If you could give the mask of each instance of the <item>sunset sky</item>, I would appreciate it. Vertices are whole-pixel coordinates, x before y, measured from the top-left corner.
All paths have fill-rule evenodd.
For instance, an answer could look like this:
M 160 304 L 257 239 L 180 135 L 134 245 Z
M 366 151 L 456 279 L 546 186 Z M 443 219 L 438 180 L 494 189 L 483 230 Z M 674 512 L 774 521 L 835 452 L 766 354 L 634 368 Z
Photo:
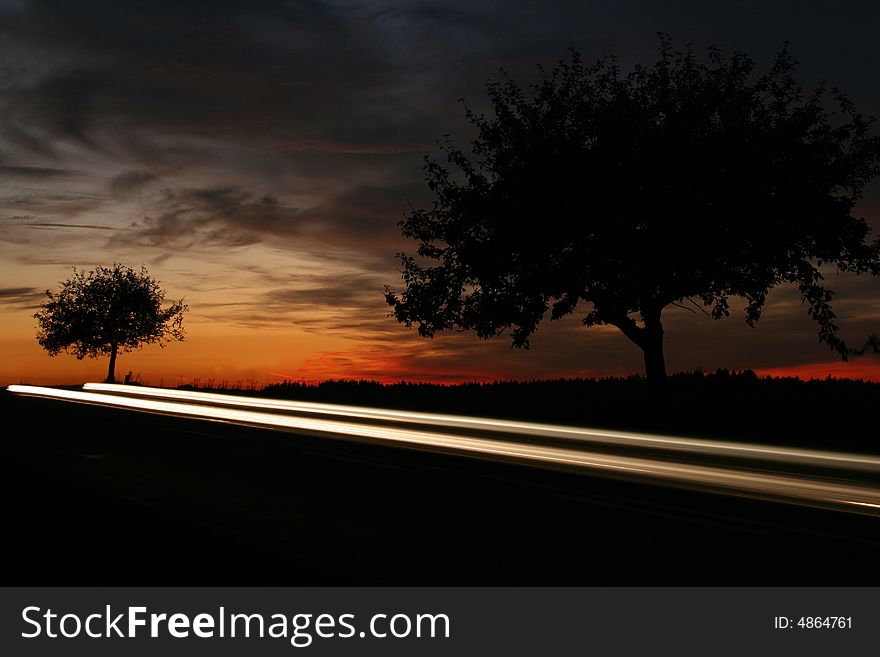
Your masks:
M 173 298 L 186 298 L 188 341 L 121 356 L 116 371 L 166 385 L 197 378 L 217 381 L 352 378 L 454 381 L 631 374 L 642 369 L 641 352 L 611 327 L 583 329 L 577 316 L 540 327 L 528 352 L 511 349 L 507 338 L 484 342 L 469 334 L 441 335 L 429 342 L 388 318 L 383 285 L 400 286 L 394 252 L 415 248 L 400 237 L 398 222 L 409 207 L 430 204 L 421 161 L 445 132 L 464 144 L 469 134 L 458 98 L 479 109 L 485 100 L 484 83 L 503 67 L 525 82 L 576 47 L 586 60 L 617 53 L 623 66 L 654 60 L 660 30 L 671 35 L 675 43 L 745 50 L 762 64 L 788 40 L 805 86 L 825 80 L 846 90 L 863 113 L 880 115 L 880 6 L 875 2 L 752 0 L 469 2 L 244 2 L 0 0 L 0 383 L 73 383 L 104 378 L 107 362 L 48 356 L 36 343 L 33 314 L 44 293 L 79 268 L 110 264 L 145 265 Z M 880 358 L 866 357 L 842 365 L 819 340 L 795 289 L 781 288 L 772 294 L 756 329 L 746 327 L 739 312 L 721 323 L 671 307 L 664 314 L 669 370 L 725 367 L 810 376 L 861 376 L 880 380 Z M 880 327 L 880 280 L 829 275 L 843 337 L 857 346 Z M 880 230 L 880 185 L 875 180 L 856 212 Z

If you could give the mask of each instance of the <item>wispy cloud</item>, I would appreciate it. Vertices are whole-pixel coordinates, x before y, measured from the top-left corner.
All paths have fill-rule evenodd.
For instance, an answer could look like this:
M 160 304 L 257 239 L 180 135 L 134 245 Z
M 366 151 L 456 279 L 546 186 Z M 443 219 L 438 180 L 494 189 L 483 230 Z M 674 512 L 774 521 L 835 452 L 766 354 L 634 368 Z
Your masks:
M 49 179 L 64 178 L 72 176 L 81 175 L 81 172 L 69 169 L 65 169 L 48 167 L 22 166 L 0 165 L 0 181 L 4 178 L 37 179 Z
M 116 197 L 122 197 L 127 196 L 142 190 L 154 182 L 160 177 L 157 174 L 146 171 L 133 170 L 124 172 L 114 176 L 107 182 L 107 187 L 110 194 Z
M 288 206 L 281 200 L 271 195 L 258 196 L 253 192 L 236 187 L 230 186 L 217 188 L 165 190 L 155 205 L 158 213 L 135 222 L 124 232 L 113 238 L 113 244 L 130 244 L 169 248 L 187 249 L 193 245 L 230 247 L 254 244 L 273 235 L 291 235 L 297 232 L 297 210 Z
M 36 308 L 44 297 L 45 292 L 31 287 L 14 287 L 12 288 L 0 288 L 0 305 L 11 307 L 13 309 L 22 309 L 27 310 Z

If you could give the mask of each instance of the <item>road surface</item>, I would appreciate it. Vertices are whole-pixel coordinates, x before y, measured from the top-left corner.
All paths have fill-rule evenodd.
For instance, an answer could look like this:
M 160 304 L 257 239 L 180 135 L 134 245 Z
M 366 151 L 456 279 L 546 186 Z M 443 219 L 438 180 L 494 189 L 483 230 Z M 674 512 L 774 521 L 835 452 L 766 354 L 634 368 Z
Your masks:
M 9 515 L 23 583 L 47 576 L 45 583 L 80 582 L 84 572 L 97 572 L 99 584 L 159 577 L 155 583 L 316 583 L 489 584 L 876 584 L 880 519 L 870 516 L 877 501 L 875 457 L 604 432 L 589 436 L 523 423 L 479 424 L 485 421 L 321 405 L 256 409 L 241 400 L 163 398 L 143 389 L 134 397 L 95 387 L 84 395 L 115 396 L 116 400 L 81 398 L 82 404 L 41 397 L 2 396 L 12 457 Z M 126 400 L 157 402 L 150 413 L 119 408 Z M 244 415 L 209 420 L 193 416 L 223 410 Z M 342 425 L 358 427 L 357 441 L 341 440 Z

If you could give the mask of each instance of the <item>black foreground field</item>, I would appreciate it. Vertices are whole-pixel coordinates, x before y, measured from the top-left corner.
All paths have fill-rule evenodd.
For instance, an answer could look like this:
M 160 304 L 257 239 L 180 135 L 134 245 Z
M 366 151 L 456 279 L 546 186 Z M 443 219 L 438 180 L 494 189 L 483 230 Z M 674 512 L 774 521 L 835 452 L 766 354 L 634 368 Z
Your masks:
M 566 379 L 524 382 L 507 381 L 446 386 L 421 383 L 381 384 L 369 381 L 329 381 L 313 386 L 289 381 L 252 392 L 213 389 L 217 392 L 233 392 L 273 398 L 494 417 L 685 436 L 704 437 L 880 454 L 880 432 L 876 431 L 880 404 L 880 383 L 837 379 L 805 381 L 791 378 L 759 378 L 752 371 L 738 372 L 722 370 L 706 373 L 700 371 L 673 375 L 661 386 L 653 386 L 640 377 L 601 379 Z M 210 385 L 199 389 L 211 391 Z
M 629 483 L 392 448 L 17 396 L 0 393 L 6 448 L 5 544 L 9 584 L 452 584 L 870 585 L 879 583 L 880 519 Z M 839 420 L 841 433 L 872 451 L 858 423 Z M 855 398 L 856 408 L 864 413 L 863 399 Z

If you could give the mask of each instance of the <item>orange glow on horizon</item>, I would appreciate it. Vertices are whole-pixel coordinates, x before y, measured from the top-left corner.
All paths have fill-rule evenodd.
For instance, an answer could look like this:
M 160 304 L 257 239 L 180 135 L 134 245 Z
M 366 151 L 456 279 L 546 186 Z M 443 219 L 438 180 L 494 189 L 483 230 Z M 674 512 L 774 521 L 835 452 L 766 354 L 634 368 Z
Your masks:
M 500 373 L 493 373 L 490 367 L 475 369 L 472 365 L 466 369 L 452 362 L 445 367 L 445 363 L 430 361 L 416 363 L 412 356 L 391 354 L 386 351 L 379 353 L 360 350 L 326 352 L 321 353 L 305 360 L 299 378 L 305 382 L 317 382 L 335 379 L 371 380 L 386 384 L 407 381 L 449 385 L 466 383 L 487 382 L 513 377 Z
M 755 371 L 759 376 L 786 377 L 798 378 L 804 380 L 818 379 L 823 380 L 828 378 L 861 380 L 865 381 L 880 382 L 880 359 L 867 356 L 845 362 L 838 361 L 834 362 L 814 363 L 768 368 L 756 368 Z
M 288 381 L 311 385 L 331 380 L 366 380 L 389 384 L 403 381 L 445 385 L 573 378 L 626 377 L 640 371 L 636 361 L 610 371 L 607 366 L 586 370 L 583 363 L 566 363 L 541 358 L 544 352 L 518 353 L 509 357 L 507 345 L 486 345 L 485 351 L 478 352 L 469 345 L 459 354 L 457 349 L 404 334 L 393 345 L 353 339 L 331 333 L 305 332 L 294 327 L 275 331 L 242 329 L 225 333 L 210 333 L 217 327 L 198 323 L 184 343 L 173 343 L 163 349 L 153 346 L 119 356 L 116 374 L 120 380 L 131 370 L 135 381 L 147 385 L 174 386 L 187 383 L 210 387 L 258 387 Z M 65 354 L 50 358 L 33 338 L 0 337 L 0 385 L 27 383 L 34 385 L 77 385 L 87 381 L 101 381 L 106 376 L 107 358 L 79 360 Z M 880 358 L 869 354 L 846 362 L 834 361 L 752 369 L 760 376 L 792 377 L 804 380 L 834 378 L 880 382 Z

